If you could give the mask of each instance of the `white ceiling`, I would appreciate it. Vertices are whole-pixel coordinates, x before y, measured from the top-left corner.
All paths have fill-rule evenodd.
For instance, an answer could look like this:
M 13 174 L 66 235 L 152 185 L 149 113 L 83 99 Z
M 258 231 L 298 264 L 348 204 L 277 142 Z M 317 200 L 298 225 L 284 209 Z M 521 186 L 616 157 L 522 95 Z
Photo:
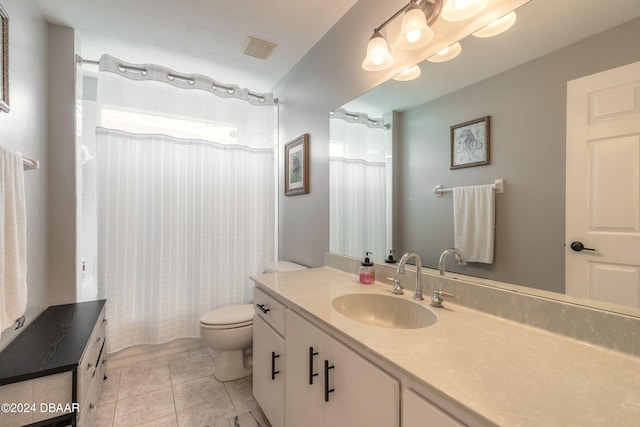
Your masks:
M 243 0 L 37 0 L 45 18 L 49 22 L 75 28 L 80 36 L 82 58 L 96 60 L 103 54 L 107 53 L 133 63 L 157 63 L 181 72 L 205 74 L 223 83 L 237 84 L 259 92 L 269 91 L 313 46 L 344 14 L 358 0 Z M 262 60 L 242 54 L 248 36 L 258 37 L 278 45 L 269 58 Z
M 198 0 L 37 0 L 46 21 L 75 28 L 80 36 L 82 57 L 95 61 L 105 52 L 132 63 L 154 63 L 167 66 L 179 72 L 205 74 L 223 83 L 235 84 L 260 92 L 269 91 L 358 0 L 247 0 L 243 1 Z M 392 81 L 362 98 L 383 112 L 418 105 L 631 19 L 640 16 L 640 0 L 587 1 L 583 0 L 533 0 L 521 8 L 516 26 L 503 35 L 490 39 L 468 38 L 462 41 L 463 51 L 459 58 L 444 64 L 425 63 L 422 77 L 410 84 Z M 266 61 L 241 54 L 248 36 L 258 37 L 279 45 Z M 347 108 L 363 111 L 357 104 Z

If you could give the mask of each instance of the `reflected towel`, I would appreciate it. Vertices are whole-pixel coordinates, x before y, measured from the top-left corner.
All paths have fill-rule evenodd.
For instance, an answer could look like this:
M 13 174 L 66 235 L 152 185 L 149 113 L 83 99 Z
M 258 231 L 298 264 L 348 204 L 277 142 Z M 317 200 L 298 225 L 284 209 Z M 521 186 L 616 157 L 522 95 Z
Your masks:
M 27 272 L 26 259 L 26 218 L 24 188 L 24 170 L 22 154 L 0 147 L 0 332 L 13 325 L 18 318 L 25 312 L 27 299 L 27 287 L 26 276 Z
M 476 186 L 457 187 L 453 189 L 454 217 L 454 232 L 455 246 L 465 257 L 468 262 L 493 263 L 495 227 L 495 192 L 492 185 L 480 185 Z

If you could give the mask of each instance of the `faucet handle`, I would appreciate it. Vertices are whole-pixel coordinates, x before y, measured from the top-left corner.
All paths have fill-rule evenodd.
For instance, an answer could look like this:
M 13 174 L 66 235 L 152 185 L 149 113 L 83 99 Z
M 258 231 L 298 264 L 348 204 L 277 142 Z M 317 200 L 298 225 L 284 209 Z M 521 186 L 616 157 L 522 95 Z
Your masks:
M 434 290 L 434 294 L 430 299 L 430 305 L 436 307 L 442 307 L 443 305 L 443 301 L 444 301 L 442 297 L 453 298 L 455 298 L 455 295 L 441 290 Z
M 399 295 L 404 294 L 404 289 L 401 284 L 400 280 L 396 278 L 389 277 L 386 279 L 393 281 L 393 286 L 390 292 L 394 294 Z

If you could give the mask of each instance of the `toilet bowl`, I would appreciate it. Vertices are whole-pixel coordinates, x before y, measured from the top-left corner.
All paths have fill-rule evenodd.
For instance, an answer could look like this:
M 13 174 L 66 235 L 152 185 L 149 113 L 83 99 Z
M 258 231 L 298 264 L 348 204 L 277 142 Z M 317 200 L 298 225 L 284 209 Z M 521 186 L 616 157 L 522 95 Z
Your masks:
M 247 350 L 252 347 L 253 320 L 254 310 L 252 304 L 244 304 L 225 307 L 208 312 L 200 317 L 200 333 L 203 343 L 214 351 L 214 377 L 220 381 L 229 381 L 245 377 L 251 374 L 251 360 Z
M 200 317 L 200 333 L 203 343 L 213 351 L 214 363 L 214 377 L 220 381 L 232 381 L 252 374 L 252 349 L 254 308 L 252 304 L 240 304 L 221 308 L 207 312 Z M 307 269 L 303 266 L 283 261 L 268 263 L 265 272 L 277 272 Z

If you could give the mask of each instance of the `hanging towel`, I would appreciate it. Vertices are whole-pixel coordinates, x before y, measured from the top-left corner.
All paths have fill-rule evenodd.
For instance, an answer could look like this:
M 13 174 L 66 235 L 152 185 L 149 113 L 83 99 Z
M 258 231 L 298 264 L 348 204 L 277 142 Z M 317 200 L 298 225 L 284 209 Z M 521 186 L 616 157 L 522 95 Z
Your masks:
M 24 188 L 24 170 L 22 154 L 0 147 L 0 332 L 13 325 L 18 318 L 25 312 L 27 299 L 27 289 L 26 276 L 27 272 L 26 259 L 26 218 Z
M 495 192 L 492 185 L 480 185 L 476 186 L 457 187 L 453 189 L 454 217 L 454 234 L 455 246 L 465 257 L 468 262 L 493 263 L 495 227 Z

